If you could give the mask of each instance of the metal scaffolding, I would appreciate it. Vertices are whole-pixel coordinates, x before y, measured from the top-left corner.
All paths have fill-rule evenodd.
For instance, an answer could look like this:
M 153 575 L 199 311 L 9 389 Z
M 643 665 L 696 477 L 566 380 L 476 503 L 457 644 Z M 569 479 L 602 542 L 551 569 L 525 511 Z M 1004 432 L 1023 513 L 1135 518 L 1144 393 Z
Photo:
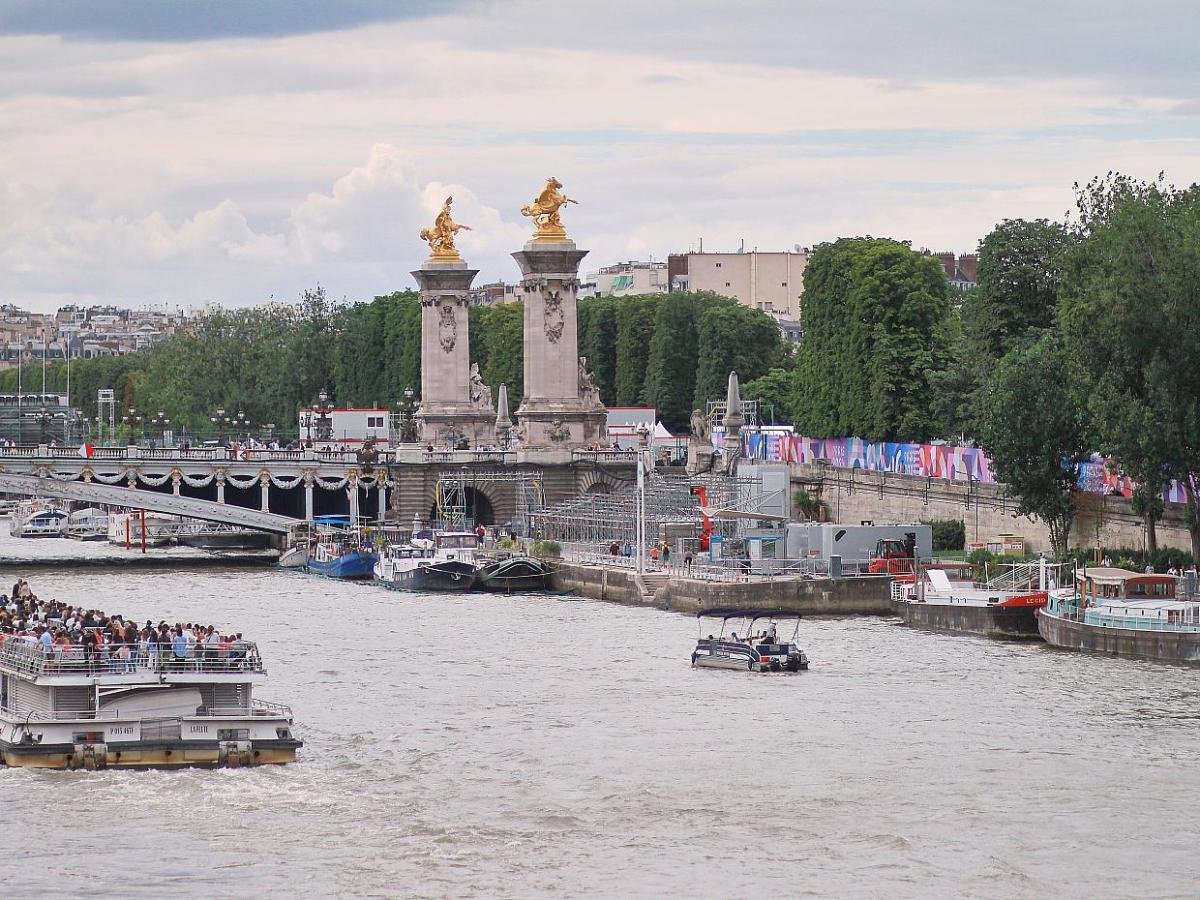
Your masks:
M 514 531 L 523 535 L 529 533 L 531 517 L 544 505 L 544 492 L 542 474 L 536 471 L 471 471 L 465 468 L 458 471 L 442 474 L 435 487 L 435 508 L 438 514 L 434 526 L 441 530 L 456 531 L 470 530 L 476 523 L 471 513 L 467 491 L 503 484 L 512 484 L 514 488 L 515 513 L 512 520 Z
M 692 492 L 693 487 L 704 486 L 709 509 L 740 509 L 746 507 L 747 498 L 754 496 L 757 479 L 708 475 L 688 476 L 680 470 L 660 467 L 647 476 L 645 492 L 645 517 L 647 538 L 659 540 L 665 525 L 692 525 L 699 536 L 704 521 L 699 496 Z M 636 489 L 627 488 L 616 492 L 584 494 L 534 513 L 532 518 L 539 536 L 564 542 L 606 545 L 614 541 L 636 543 Z M 712 534 L 730 537 L 736 536 L 738 524 L 735 520 L 711 520 Z

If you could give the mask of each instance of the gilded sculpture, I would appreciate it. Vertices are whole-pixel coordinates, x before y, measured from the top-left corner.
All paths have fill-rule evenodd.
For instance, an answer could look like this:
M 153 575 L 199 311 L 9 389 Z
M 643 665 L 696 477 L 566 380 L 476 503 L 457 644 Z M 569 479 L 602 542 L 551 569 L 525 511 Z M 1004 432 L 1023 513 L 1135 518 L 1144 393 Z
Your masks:
M 469 226 L 459 224 L 453 221 L 451 214 L 452 197 L 447 197 L 431 228 L 425 228 L 420 231 L 420 238 L 429 244 L 431 252 L 431 259 L 438 260 L 449 260 L 460 261 L 460 257 L 455 244 L 455 235 L 462 230 L 471 230 Z
M 566 241 L 567 235 L 559 214 L 560 207 L 568 203 L 577 203 L 574 199 L 569 198 L 561 191 L 562 185 L 556 178 L 550 177 L 536 199 L 529 205 L 521 208 L 522 215 L 532 219 L 536 227 L 534 239 L 545 241 Z

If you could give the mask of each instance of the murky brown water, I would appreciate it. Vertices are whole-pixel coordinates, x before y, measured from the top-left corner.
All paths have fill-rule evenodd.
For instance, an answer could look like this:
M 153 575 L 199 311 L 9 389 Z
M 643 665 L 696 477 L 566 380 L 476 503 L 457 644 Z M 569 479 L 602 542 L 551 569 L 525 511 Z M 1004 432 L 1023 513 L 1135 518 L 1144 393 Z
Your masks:
M 909 631 L 889 619 L 806 619 L 801 632 L 813 669 L 791 677 L 690 669 L 695 621 L 673 614 L 556 597 L 409 595 L 272 570 L 31 570 L 37 592 L 157 619 L 199 619 L 242 630 L 263 646 L 272 679 L 260 696 L 292 704 L 305 747 L 294 767 L 234 771 L 53 773 L 1 769 L 3 896 L 401 896 L 1002 897 L 1195 896 L 1200 879 L 1200 671 Z

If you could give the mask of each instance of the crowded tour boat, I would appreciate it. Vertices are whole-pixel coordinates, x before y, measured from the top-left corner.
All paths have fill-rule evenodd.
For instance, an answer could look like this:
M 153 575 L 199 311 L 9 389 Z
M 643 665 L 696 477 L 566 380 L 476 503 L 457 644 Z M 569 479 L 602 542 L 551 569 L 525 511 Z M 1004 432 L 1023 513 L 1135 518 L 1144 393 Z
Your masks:
M 428 591 L 467 591 L 475 586 L 477 570 L 475 554 L 481 540 L 475 532 L 436 532 L 429 538 L 417 538 L 405 543 L 389 543 L 384 546 L 374 566 L 374 577 L 376 582 L 390 589 Z
M 696 614 L 700 627 L 700 635 L 691 656 L 692 666 L 698 668 L 713 668 L 757 672 L 795 672 L 809 669 L 808 655 L 796 644 L 801 613 L 779 610 L 727 609 L 722 608 L 702 611 Z M 781 640 L 778 634 L 777 620 L 795 622 L 790 640 Z M 704 634 L 705 618 L 721 619 L 720 632 Z
M 1049 644 L 1060 648 L 1191 664 L 1200 663 L 1200 598 L 1194 595 L 1182 600 L 1177 594 L 1180 580 L 1173 575 L 1142 573 L 1114 567 L 1083 568 L 1076 572 L 1075 589 L 1053 597 L 1039 616 L 1039 631 Z
M 1039 640 L 1038 613 L 1046 604 L 1051 592 L 1059 590 L 1060 566 L 1041 559 L 1037 562 L 1017 564 L 986 582 L 975 582 L 972 577 L 973 568 L 926 567 L 915 576 L 897 576 L 892 585 L 893 609 L 906 624 L 923 629 L 1004 639 Z
M 230 767 L 291 763 L 303 743 L 294 736 L 291 709 L 253 696 L 267 676 L 257 645 L 239 635 L 196 624 L 137 624 L 134 620 L 56 601 L 41 601 L 19 580 L 11 599 L 0 596 L 0 762 L 9 766 L 64 769 L 180 767 Z

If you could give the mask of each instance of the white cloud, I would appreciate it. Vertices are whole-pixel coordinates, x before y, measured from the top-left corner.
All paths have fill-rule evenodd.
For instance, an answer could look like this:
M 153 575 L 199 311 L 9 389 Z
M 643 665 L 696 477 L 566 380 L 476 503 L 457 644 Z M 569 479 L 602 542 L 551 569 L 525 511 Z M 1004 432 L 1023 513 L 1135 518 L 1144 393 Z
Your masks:
M 550 173 L 581 201 L 566 214 L 570 233 L 590 252 L 585 267 L 704 245 L 786 247 L 867 232 L 966 251 L 999 217 L 1058 215 L 1071 205 L 1071 183 L 1117 167 L 1148 178 L 1164 167 L 1177 183 L 1200 179 L 1200 118 L 1176 114 L 1190 101 L 1188 79 L 1175 77 L 1174 36 L 1145 78 L 1127 77 L 1127 61 L 1057 59 L 998 64 L 995 49 L 1016 35 L 1042 46 L 1048 38 L 1002 15 L 969 14 L 940 0 L 927 20 L 880 8 L 858 17 L 858 48 L 836 31 L 845 18 L 826 5 L 771 3 L 716 9 L 624 2 L 586 6 L 529 0 L 434 18 L 327 33 L 183 43 L 93 43 L 38 36 L 0 37 L 0 172 L 0 300 L 43 306 L 70 299 L 247 303 L 291 296 L 320 280 L 334 296 L 361 298 L 411 285 L 409 273 L 426 255 L 417 233 L 453 193 L 457 218 L 474 229 L 460 235 L 460 248 L 485 280 L 518 277 L 511 257 L 530 229 L 518 212 Z M 1091 21 L 1125 23 L 1125 12 L 1094 9 Z M 975 52 L 978 70 L 964 73 L 960 42 Z M 1145 60 L 1143 35 L 1130 33 L 1130 54 Z M 1062 41 L 1067 19 L 1047 11 Z M 882 40 L 888 26 L 897 48 Z

